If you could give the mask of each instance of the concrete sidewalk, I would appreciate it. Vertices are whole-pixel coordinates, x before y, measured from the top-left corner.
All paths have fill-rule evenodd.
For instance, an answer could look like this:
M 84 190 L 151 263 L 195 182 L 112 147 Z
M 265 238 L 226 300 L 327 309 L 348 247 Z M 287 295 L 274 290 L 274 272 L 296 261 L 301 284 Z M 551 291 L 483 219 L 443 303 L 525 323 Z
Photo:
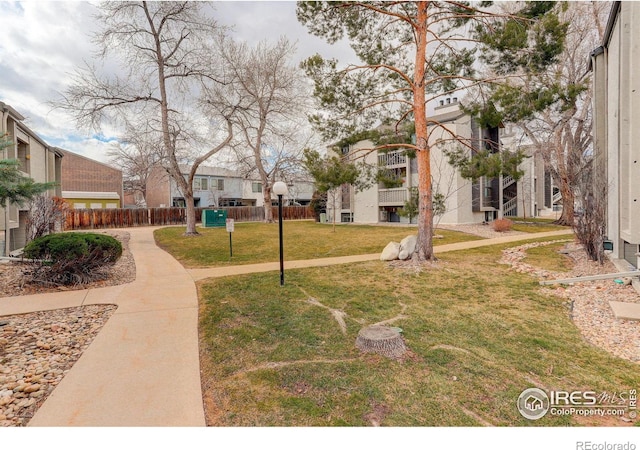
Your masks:
M 489 239 L 484 239 L 434 246 L 434 251 L 436 255 L 447 252 L 476 248 L 531 239 L 553 237 L 571 234 L 571 231 L 561 230 L 556 231 L 518 235 L 514 235 Z M 207 278 L 222 277 L 227 276 L 281 270 L 278 262 L 210 268 L 202 268 L 186 269 L 195 282 Z M 308 260 L 284 261 L 285 270 L 291 269 L 322 266 L 379 260 L 380 253 L 357 255 L 339 257 L 321 258 Z
M 279 262 L 227 267 L 185 270 L 175 259 L 155 245 L 152 228 L 130 228 L 130 248 L 136 263 L 137 280 L 128 284 L 104 288 L 5 298 L 0 298 L 0 316 L 94 304 L 116 304 L 118 308 L 89 347 L 36 413 L 28 426 L 206 426 L 201 391 L 198 340 L 198 300 L 194 280 L 240 274 L 279 270 Z M 566 235 L 568 231 L 555 231 L 450 244 L 435 247 L 435 254 L 531 239 Z M 287 269 L 359 262 L 379 259 L 379 254 L 372 254 L 285 262 Z
M 152 228 L 127 228 L 131 236 L 129 247 L 135 259 L 137 276 L 135 281 L 125 285 L 80 291 L 75 291 L 0 299 L 0 316 L 4 315 L 93 304 L 117 304 L 118 308 L 89 347 L 66 375 L 30 421 L 28 426 L 206 426 L 201 391 L 198 340 L 198 300 L 194 282 L 184 269 L 175 259 L 155 245 Z

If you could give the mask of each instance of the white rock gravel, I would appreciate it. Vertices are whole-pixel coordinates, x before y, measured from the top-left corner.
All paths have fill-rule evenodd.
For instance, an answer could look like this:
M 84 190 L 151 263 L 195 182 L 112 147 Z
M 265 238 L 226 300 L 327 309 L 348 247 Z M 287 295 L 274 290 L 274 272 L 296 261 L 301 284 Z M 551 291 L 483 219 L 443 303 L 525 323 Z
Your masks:
M 0 317 L 0 426 L 25 426 L 39 407 L 80 357 L 117 307 L 113 305 L 92 305 L 89 306 Z
M 608 301 L 640 303 L 640 294 L 631 286 L 618 285 L 612 279 L 575 283 L 571 285 L 553 285 L 544 289 L 548 294 L 560 296 L 569 302 L 571 317 L 586 341 L 614 355 L 637 363 L 640 362 L 640 321 L 616 319 Z M 514 270 L 521 273 L 528 273 L 541 279 L 560 279 L 599 274 L 614 273 L 618 271 L 610 261 L 606 261 L 602 266 L 589 260 L 581 245 L 570 242 L 565 246 L 566 255 L 574 261 L 574 268 L 568 273 L 555 273 L 534 267 L 526 263 L 526 251 L 530 248 L 562 241 L 552 241 L 544 243 L 532 243 L 504 250 L 500 262 L 511 265 Z
M 116 309 L 115 305 L 91 305 L 82 307 L 62 309 L 9 316 L 0 316 L 0 426 L 7 427 L 25 426 L 48 396 L 80 357 Z M 72 289 L 84 289 L 122 284 L 135 280 L 135 262 L 128 248 L 129 233 L 119 230 L 102 231 L 120 239 L 123 245 L 123 255 L 113 267 L 107 280 L 70 288 L 45 288 L 28 286 L 21 280 L 21 264 L 0 264 L 0 303 L 3 297 Z

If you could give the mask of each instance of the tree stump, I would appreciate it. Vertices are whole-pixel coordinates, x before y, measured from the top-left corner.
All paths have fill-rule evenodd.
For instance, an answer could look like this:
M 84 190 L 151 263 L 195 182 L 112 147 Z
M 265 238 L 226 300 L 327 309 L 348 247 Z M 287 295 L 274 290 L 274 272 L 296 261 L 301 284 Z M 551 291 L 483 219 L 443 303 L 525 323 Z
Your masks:
M 374 325 L 360 329 L 356 342 L 356 347 L 363 352 L 376 353 L 389 358 L 397 359 L 403 356 L 406 351 L 406 347 L 400 334 L 397 330 L 384 326 Z

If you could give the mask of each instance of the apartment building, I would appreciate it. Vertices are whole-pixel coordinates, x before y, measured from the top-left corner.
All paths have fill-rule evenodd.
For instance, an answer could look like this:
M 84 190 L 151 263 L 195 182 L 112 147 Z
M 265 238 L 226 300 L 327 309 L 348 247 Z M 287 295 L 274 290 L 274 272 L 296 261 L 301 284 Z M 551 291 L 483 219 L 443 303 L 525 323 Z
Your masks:
M 560 195 L 554 187 L 540 157 L 529 157 L 520 165 L 525 174 L 519 181 L 507 176 L 490 179 L 485 177 L 473 182 L 461 176 L 459 170 L 449 164 L 447 152 L 459 144 L 454 135 L 477 150 L 485 149 L 496 153 L 506 146 L 514 147 L 518 144 L 511 129 L 506 134 L 503 127 L 483 128 L 469 115 L 463 112 L 455 98 L 441 101 L 430 118 L 429 135 L 433 193 L 439 193 L 444 203 L 444 213 L 434 219 L 441 224 L 464 224 L 488 222 L 503 216 L 510 217 L 537 216 L 546 211 L 552 211 L 561 201 Z M 327 212 L 330 221 L 335 217 L 337 222 L 373 223 L 388 222 L 408 223 L 410 219 L 399 214 L 418 183 L 417 161 L 404 149 L 386 151 L 371 151 L 374 145 L 371 141 L 365 140 L 339 150 L 342 156 L 361 160 L 385 173 L 381 181 L 362 191 L 356 191 L 353 186 L 344 186 L 338 195 L 341 199 L 337 202 L 328 201 Z M 416 224 L 417 216 L 410 220 Z
M 640 140 L 640 37 L 640 4 L 635 2 L 618 2 L 613 4 L 606 28 L 603 44 L 592 52 L 591 67 L 593 72 L 594 106 L 593 136 L 595 151 L 596 176 L 606 181 L 606 235 L 613 245 L 612 256 L 617 259 L 624 259 L 636 268 L 640 267 L 640 176 L 640 148 L 637 144 Z
M 48 195 L 61 197 L 61 170 L 63 154 L 57 149 L 50 146 L 28 127 L 24 123 L 25 118 L 17 110 L 0 101 L 0 135 L 7 135 L 12 144 L 0 152 L 0 159 L 18 159 L 21 164 L 21 169 L 25 176 L 32 178 L 37 182 L 55 182 L 59 184 L 49 191 Z M 16 250 L 21 249 L 26 243 L 28 210 L 27 205 L 0 205 L 0 255 L 5 256 Z
M 264 206 L 264 201 L 262 182 L 246 178 L 238 172 L 224 168 L 205 166 L 200 166 L 193 181 L 194 207 L 205 207 Z M 146 202 L 148 207 L 185 207 L 186 205 L 184 197 L 176 183 L 162 167 L 157 166 L 152 171 L 147 183 Z M 314 191 L 313 183 L 302 181 L 295 181 L 290 184 L 286 202 L 293 205 L 305 205 L 309 203 Z M 188 168 L 184 166 L 183 171 L 186 179 Z M 277 196 L 273 195 L 274 201 Z

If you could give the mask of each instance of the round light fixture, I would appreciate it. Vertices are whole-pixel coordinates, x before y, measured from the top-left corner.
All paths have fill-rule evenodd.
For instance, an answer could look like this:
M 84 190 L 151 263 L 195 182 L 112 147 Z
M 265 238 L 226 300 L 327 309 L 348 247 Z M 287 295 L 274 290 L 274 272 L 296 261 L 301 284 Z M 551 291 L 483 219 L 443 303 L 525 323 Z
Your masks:
M 288 191 L 286 183 L 285 183 L 281 181 L 278 181 L 273 184 L 272 190 L 274 194 L 279 195 L 286 195 Z

